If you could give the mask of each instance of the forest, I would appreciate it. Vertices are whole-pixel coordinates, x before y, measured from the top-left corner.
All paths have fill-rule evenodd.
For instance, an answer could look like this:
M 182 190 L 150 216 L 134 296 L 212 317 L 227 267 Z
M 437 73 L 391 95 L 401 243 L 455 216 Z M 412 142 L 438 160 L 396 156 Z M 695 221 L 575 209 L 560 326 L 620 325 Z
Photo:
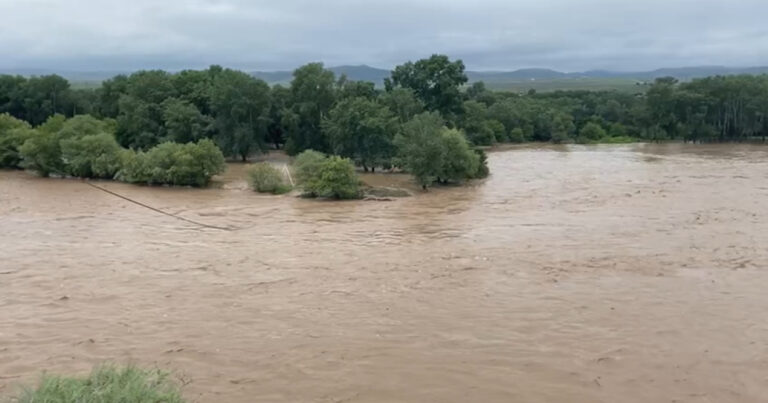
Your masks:
M 696 142 L 764 141 L 768 132 L 768 76 L 719 76 L 683 82 L 670 78 L 657 79 L 645 92 L 634 94 L 613 91 L 503 92 L 489 91 L 481 81 L 469 85 L 463 62 L 441 55 L 436 55 L 395 67 L 382 90 L 370 82 L 348 80 L 344 75 L 337 77 L 320 63 L 310 63 L 295 70 L 290 86 L 270 85 L 244 72 L 215 66 L 206 69 L 171 72 L 152 70 L 115 76 L 94 89 L 74 89 L 66 79 L 56 75 L 29 77 L 0 75 L 0 167 L 31 169 L 43 175 L 113 178 L 135 183 L 205 186 L 212 176 L 223 171 L 225 158 L 243 160 L 272 149 L 283 149 L 292 156 L 311 150 L 347 159 L 365 171 L 396 167 L 411 173 L 423 187 L 487 175 L 482 147 L 502 143 L 541 142 L 564 143 L 611 143 L 672 140 Z

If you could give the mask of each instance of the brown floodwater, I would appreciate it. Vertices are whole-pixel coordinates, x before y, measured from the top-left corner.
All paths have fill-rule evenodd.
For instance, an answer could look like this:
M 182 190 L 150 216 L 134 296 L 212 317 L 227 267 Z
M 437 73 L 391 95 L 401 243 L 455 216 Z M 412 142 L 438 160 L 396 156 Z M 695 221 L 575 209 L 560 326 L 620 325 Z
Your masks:
M 21 172 L 0 171 L 0 397 L 13 394 L 21 383 L 35 382 L 41 372 L 84 373 L 95 364 L 108 360 L 172 369 L 191 402 L 756 402 L 768 397 L 768 147 L 671 145 L 524 147 L 489 154 L 492 177 L 467 186 L 442 188 L 389 202 L 328 202 L 252 194 L 244 184 L 244 165 L 235 165 L 212 189 L 174 189 L 99 182 L 100 186 L 167 212 L 228 230 L 205 228 L 145 209 L 75 180 L 43 179 Z M 406 176 L 367 175 L 368 182 L 407 184 Z

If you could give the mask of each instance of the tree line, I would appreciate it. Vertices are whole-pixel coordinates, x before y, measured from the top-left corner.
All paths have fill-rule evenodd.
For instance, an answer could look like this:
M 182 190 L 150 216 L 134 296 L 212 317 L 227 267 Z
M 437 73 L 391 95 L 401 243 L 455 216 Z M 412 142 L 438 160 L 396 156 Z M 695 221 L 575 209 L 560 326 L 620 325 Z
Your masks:
M 213 66 L 205 70 L 187 70 L 175 73 L 153 70 L 115 76 L 94 89 L 73 89 L 68 81 L 56 75 L 27 78 L 0 74 L 0 113 L 26 123 L 27 129 L 51 132 L 52 122 L 88 115 L 102 127 L 98 134 L 109 133 L 120 148 L 142 156 L 163 143 L 188 144 L 210 139 L 226 157 L 243 159 L 270 149 L 283 149 L 293 156 L 309 149 L 346 158 L 367 171 L 396 166 L 412 172 L 423 185 L 475 176 L 484 171 L 484 155 L 473 151 L 474 146 L 533 141 L 561 143 L 626 142 L 639 140 L 742 141 L 765 137 L 768 132 L 768 76 L 718 76 L 681 83 L 671 78 L 658 79 L 645 93 L 627 94 L 617 92 L 565 91 L 521 94 L 489 91 L 481 81 L 468 86 L 463 61 L 437 55 L 395 67 L 381 90 L 372 83 L 337 77 L 320 63 L 310 63 L 295 70 L 290 86 L 271 86 L 245 72 Z M 7 160 L 13 161 L 14 140 L 0 137 Z M 465 161 L 461 175 L 448 166 L 454 161 Z

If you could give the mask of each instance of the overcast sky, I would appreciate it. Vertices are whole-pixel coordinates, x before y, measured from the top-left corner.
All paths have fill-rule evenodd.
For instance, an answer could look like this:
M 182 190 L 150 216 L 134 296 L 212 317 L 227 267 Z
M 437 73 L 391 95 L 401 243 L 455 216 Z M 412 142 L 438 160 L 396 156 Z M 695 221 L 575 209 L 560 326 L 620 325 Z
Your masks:
M 462 59 L 470 70 L 509 70 L 528 67 L 544 67 L 567 71 L 595 69 L 636 70 L 699 65 L 755 66 L 768 64 L 768 0 L 0 0 L 0 68 L 40 68 L 66 70 L 131 70 L 139 68 L 200 68 L 212 64 L 252 70 L 290 69 L 310 61 L 322 61 L 331 66 L 346 64 L 365 64 L 386 68 L 438 52 Z

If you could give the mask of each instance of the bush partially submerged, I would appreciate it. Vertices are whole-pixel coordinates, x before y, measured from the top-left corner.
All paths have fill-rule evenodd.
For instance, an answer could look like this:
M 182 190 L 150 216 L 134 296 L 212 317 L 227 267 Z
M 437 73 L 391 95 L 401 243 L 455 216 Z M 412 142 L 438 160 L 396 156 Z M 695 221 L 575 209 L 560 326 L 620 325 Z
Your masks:
M 112 179 L 121 167 L 120 154 L 122 149 L 111 134 L 102 133 L 78 138 L 65 139 L 60 142 L 63 165 L 66 174 L 77 177 L 92 178 Z
M 139 152 L 129 151 L 123 154 L 122 159 L 123 166 L 118 176 L 122 180 L 132 183 L 161 184 L 205 187 L 213 176 L 224 172 L 226 167 L 223 155 L 219 148 L 208 138 L 195 143 L 180 144 L 176 143 L 163 143 L 145 152 Z
M 312 197 L 319 197 L 339 199 L 353 199 L 361 197 L 359 181 L 352 160 L 335 156 L 326 157 L 324 154 L 310 150 L 304 152 L 297 157 L 295 164 L 296 176 L 306 195 Z
M 159 370 L 145 370 L 134 367 L 119 368 L 112 366 L 101 366 L 96 368 L 86 377 L 65 377 L 45 374 L 36 388 L 26 390 L 17 398 L 18 403 L 104 403 L 108 402 L 167 403 L 180 403 L 184 401 L 177 385 L 172 382 L 167 373 Z
M 326 158 L 326 154 L 312 150 L 308 150 L 299 154 L 296 158 L 293 164 L 296 179 L 299 184 L 301 184 L 307 181 L 314 176 Z
M 19 150 L 24 143 L 33 133 L 29 124 L 21 120 L 15 118 L 6 113 L 0 115 L 0 168 L 16 168 L 20 167 L 21 158 Z
M 291 186 L 286 183 L 283 174 L 275 167 L 271 164 L 264 162 L 253 165 L 248 171 L 250 186 L 256 191 L 262 193 L 283 194 L 288 192 L 291 190 Z
M 33 131 L 29 137 L 19 149 L 19 154 L 21 158 L 20 166 L 26 169 L 32 170 L 45 177 L 55 173 L 61 173 L 63 170 L 63 164 L 61 156 L 61 151 L 58 136 L 54 133 L 39 131 Z
M 470 146 L 463 132 L 445 127 L 443 119 L 436 113 L 424 113 L 414 117 L 411 121 L 405 123 L 395 140 L 398 150 L 398 156 L 397 160 L 400 166 L 413 175 L 417 182 L 425 189 L 434 182 L 442 183 L 453 182 L 460 182 L 464 180 L 487 176 L 487 168 L 481 154 L 476 153 Z

